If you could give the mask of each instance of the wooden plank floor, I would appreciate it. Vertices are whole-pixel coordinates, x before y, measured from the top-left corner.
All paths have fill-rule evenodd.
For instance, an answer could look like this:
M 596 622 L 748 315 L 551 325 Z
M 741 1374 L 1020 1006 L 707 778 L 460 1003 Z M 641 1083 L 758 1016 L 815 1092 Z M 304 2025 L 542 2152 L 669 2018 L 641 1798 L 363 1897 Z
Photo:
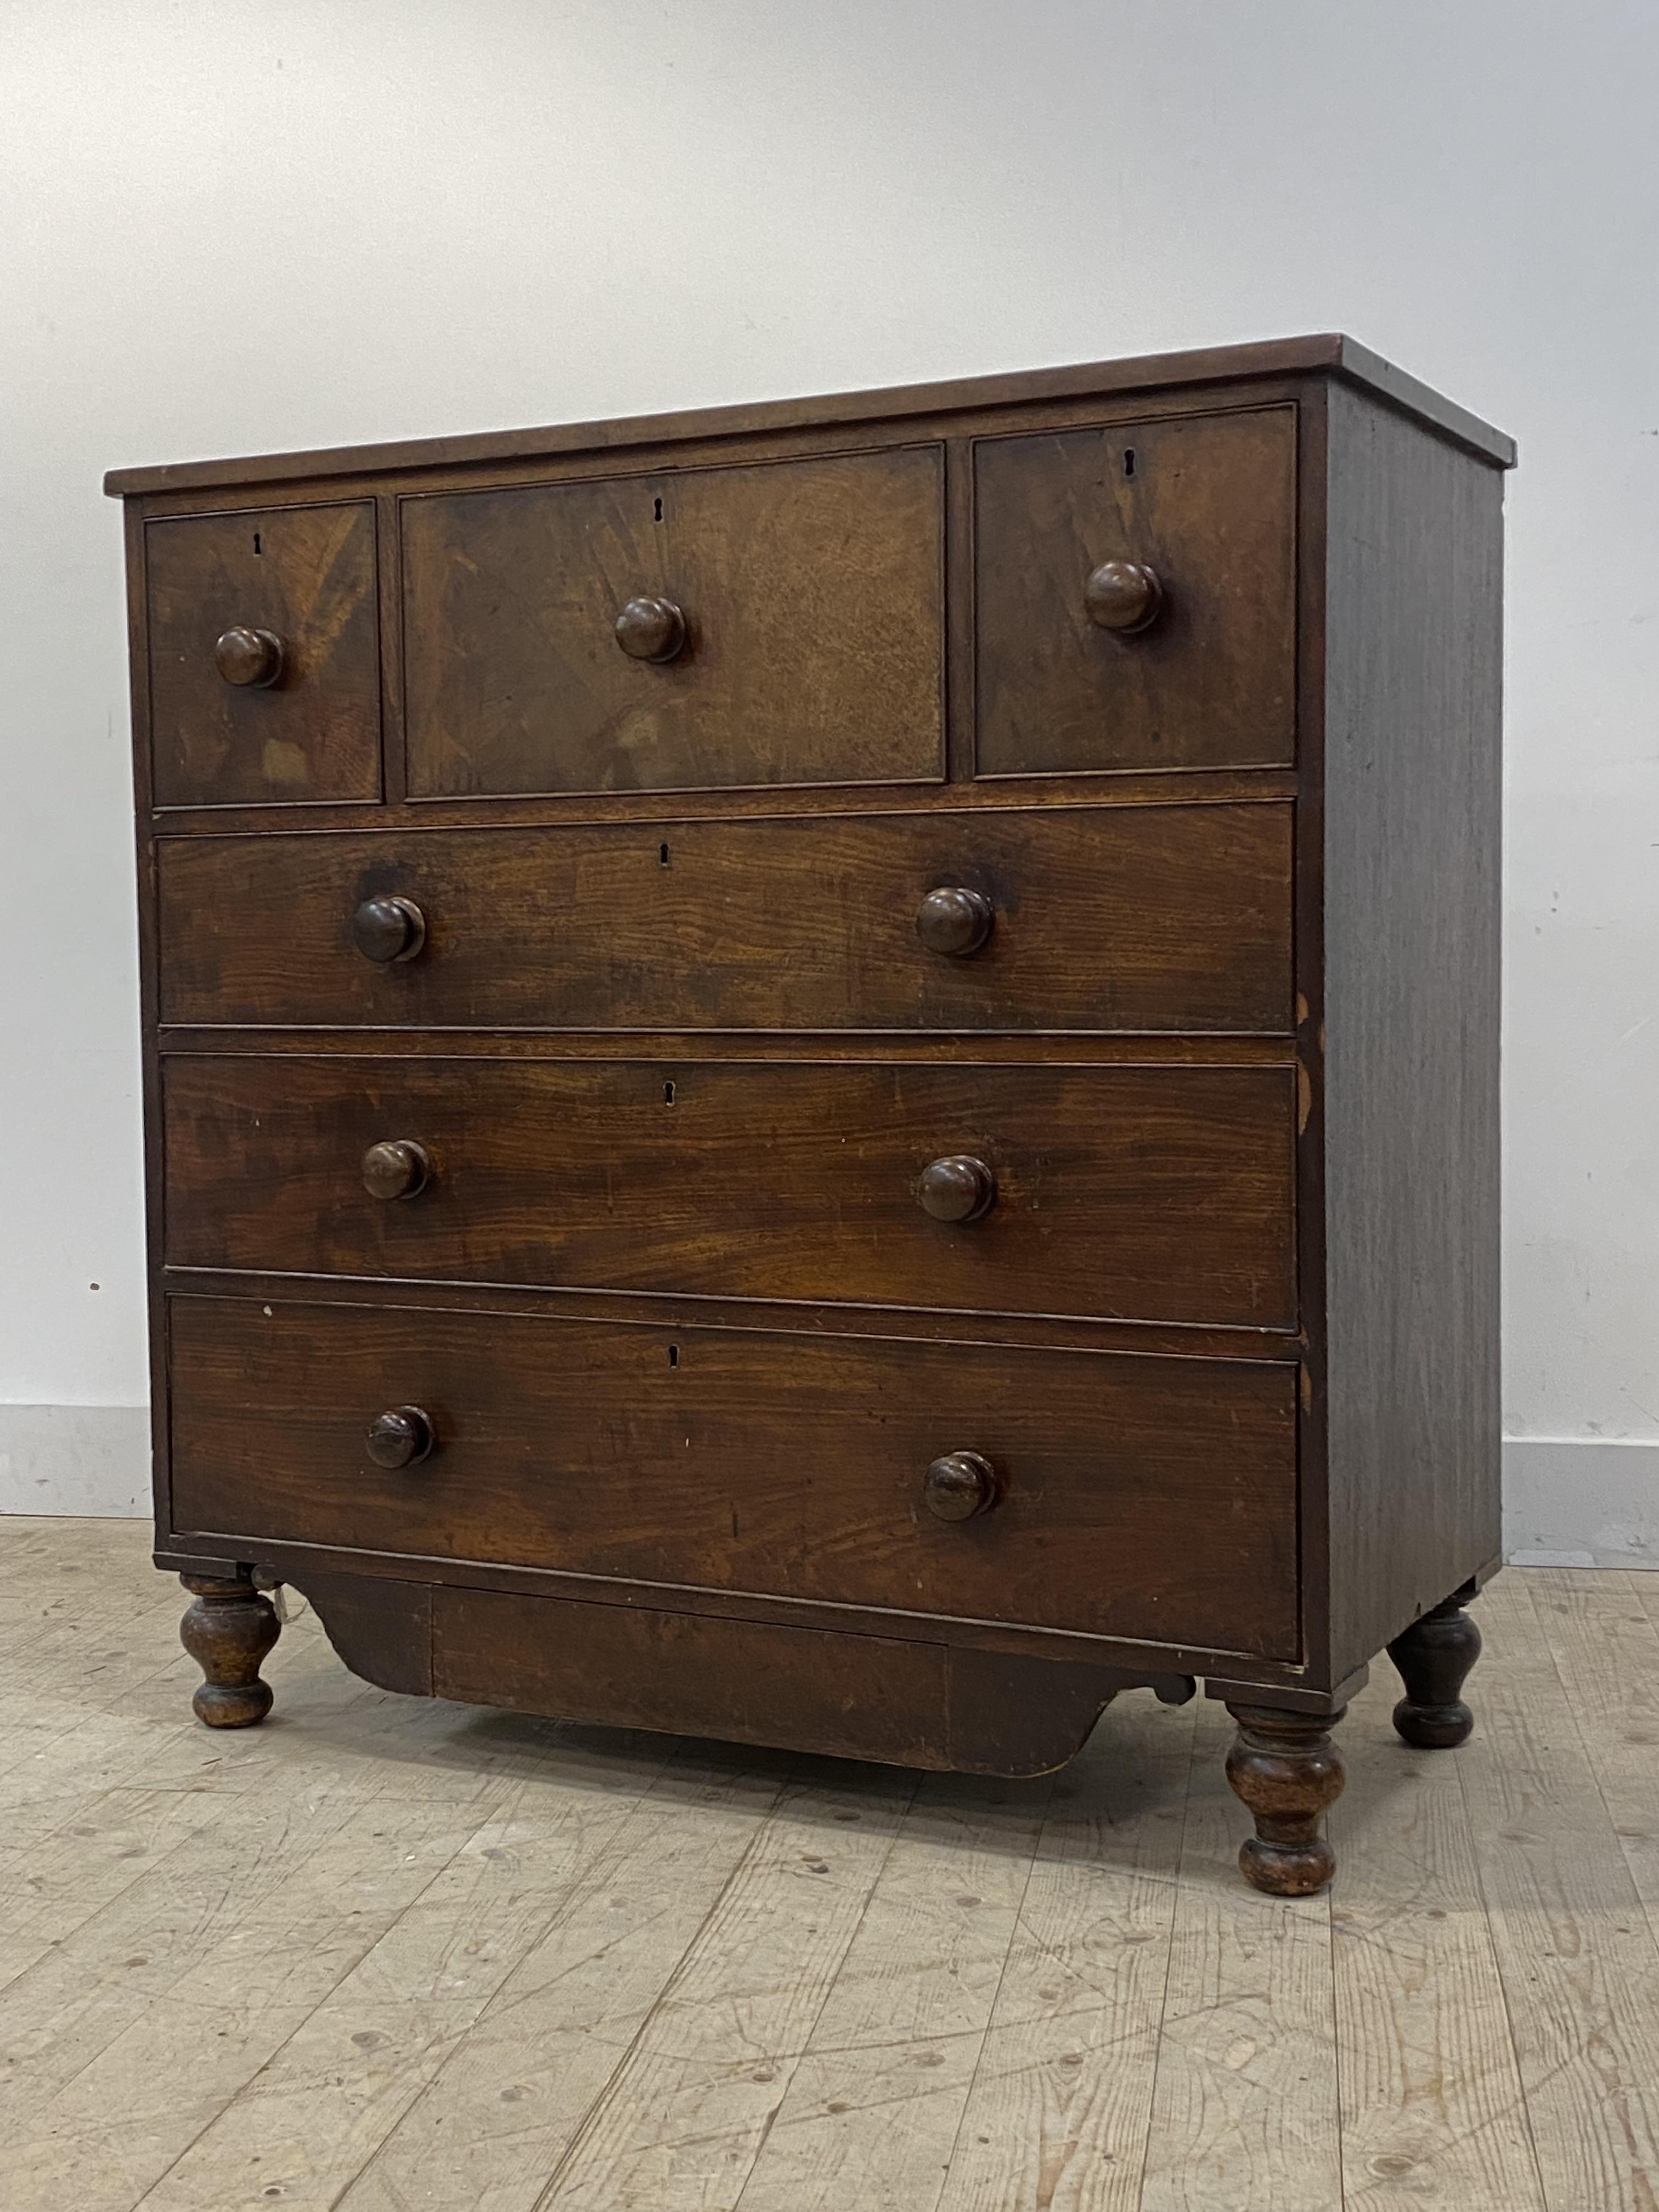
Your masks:
M 175 1644 L 181 1594 L 150 1568 L 137 1523 L 0 1520 L 0 2203 L 9 2212 L 1659 2212 L 1659 1576 L 1511 1570 L 1481 1600 L 1477 1737 L 1458 1753 L 1417 1753 L 1393 1737 L 1386 1662 L 1342 1729 L 1351 1784 L 1331 1822 L 1343 1865 L 1330 1898 L 1289 1904 L 1257 1897 L 1233 1870 L 1243 1820 L 1220 1772 L 1229 1725 L 1218 1706 L 1121 1699 L 1074 1766 L 1042 1783 L 994 1784 L 590 1729 L 385 1695 L 349 1678 L 307 1613 L 292 1621 L 267 1669 L 278 1704 L 262 1729 L 214 1735 L 189 1717 L 194 1671 Z

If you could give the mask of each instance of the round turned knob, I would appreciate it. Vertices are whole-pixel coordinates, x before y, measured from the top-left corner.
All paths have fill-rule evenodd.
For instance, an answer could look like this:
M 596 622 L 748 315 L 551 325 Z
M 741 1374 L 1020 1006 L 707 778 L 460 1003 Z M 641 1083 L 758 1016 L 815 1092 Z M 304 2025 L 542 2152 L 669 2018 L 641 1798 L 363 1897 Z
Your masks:
M 411 960 L 420 952 L 425 942 L 426 925 L 421 908 L 410 900 L 397 896 L 371 897 L 358 907 L 352 921 L 353 937 L 358 950 L 368 959 L 380 965 Z
M 364 1187 L 374 1198 L 388 1202 L 416 1195 L 431 1178 L 431 1161 L 423 1147 L 411 1139 L 379 1141 L 368 1149 L 362 1162 L 362 1176 Z
M 1159 579 L 1151 567 L 1134 562 L 1111 561 L 1095 568 L 1085 584 L 1085 605 L 1090 619 L 1098 626 L 1120 635 L 1137 634 L 1151 626 L 1158 617 L 1165 597 Z
M 937 1518 L 947 1522 L 963 1522 L 989 1508 L 997 1500 L 998 1485 L 994 1466 L 981 1454 L 965 1450 L 945 1454 L 931 1463 L 923 1478 L 923 1498 L 928 1509 Z
M 424 1459 L 432 1450 L 436 1438 L 431 1418 L 419 1407 L 404 1406 L 383 1411 L 368 1425 L 364 1446 L 371 1461 L 379 1467 L 393 1471 L 405 1468 Z
M 927 949 L 939 954 L 962 957 L 978 950 L 989 937 L 994 920 L 994 910 L 989 900 L 977 890 L 963 887 L 941 886 L 931 890 L 921 901 L 916 917 L 917 933 Z
M 655 597 L 641 597 L 631 599 L 623 607 L 615 622 L 615 635 L 623 651 L 632 658 L 653 664 L 672 661 L 683 650 L 688 632 L 682 610 L 672 600 Z
M 954 1155 L 935 1159 L 923 1170 L 916 1190 L 922 1209 L 938 1221 L 963 1224 L 978 1218 L 992 1206 L 997 1194 L 994 1172 L 982 1161 L 971 1156 Z
M 283 670 L 285 653 L 283 641 L 276 634 L 264 629 L 237 625 L 221 635 L 216 642 L 215 658 L 219 673 L 227 683 L 235 686 L 268 687 L 278 682 Z

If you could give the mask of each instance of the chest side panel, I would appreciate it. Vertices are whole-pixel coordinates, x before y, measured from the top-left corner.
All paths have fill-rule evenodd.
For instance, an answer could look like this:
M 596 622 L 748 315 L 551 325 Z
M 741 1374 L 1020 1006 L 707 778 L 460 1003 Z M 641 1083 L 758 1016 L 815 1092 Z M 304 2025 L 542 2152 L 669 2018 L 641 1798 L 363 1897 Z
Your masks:
M 1502 476 L 1493 468 L 1340 386 L 1331 392 L 1325 781 L 1325 1159 L 1333 1669 L 1340 1674 L 1497 1557 L 1500 1541 L 1498 1354 Z

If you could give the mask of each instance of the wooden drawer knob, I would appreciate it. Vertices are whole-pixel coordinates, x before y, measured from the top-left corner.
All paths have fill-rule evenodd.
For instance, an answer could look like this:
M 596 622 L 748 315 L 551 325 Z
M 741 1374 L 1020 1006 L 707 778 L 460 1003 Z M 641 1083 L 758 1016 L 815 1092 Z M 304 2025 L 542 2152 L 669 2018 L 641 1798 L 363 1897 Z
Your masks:
M 422 951 L 426 937 L 426 921 L 420 908 L 408 898 L 389 896 L 369 898 L 357 908 L 352 923 L 354 943 L 365 957 L 380 965 L 411 960 Z
M 392 1472 L 405 1468 L 423 1460 L 434 1449 L 436 1436 L 431 1418 L 419 1407 L 402 1406 L 382 1412 L 368 1425 L 364 1446 L 372 1462 Z
M 940 885 L 929 892 L 921 901 L 916 917 L 917 933 L 927 950 L 943 955 L 963 957 L 975 951 L 987 941 L 994 922 L 994 910 L 989 900 L 975 890 L 962 887 Z
M 411 1139 L 379 1141 L 368 1149 L 362 1162 L 362 1176 L 364 1187 L 377 1200 L 390 1201 L 412 1197 L 423 1189 L 431 1178 L 431 1161 L 424 1147 Z
M 283 672 L 286 653 L 283 640 L 276 634 L 264 629 L 238 625 L 227 629 L 216 641 L 215 658 L 219 673 L 228 684 L 240 687 L 268 687 L 278 682 Z
M 941 1521 L 957 1522 L 967 1521 L 995 1504 L 999 1488 L 994 1467 L 979 1453 L 963 1450 L 945 1454 L 931 1463 L 923 1478 L 923 1497 L 928 1510 Z
M 1089 574 L 1085 586 L 1085 611 L 1095 624 L 1120 635 L 1133 635 L 1146 629 L 1157 620 L 1165 601 L 1163 586 L 1153 569 L 1143 564 L 1113 560 L 1098 566 Z
M 642 597 L 629 600 L 615 620 L 615 634 L 620 648 L 631 658 L 651 663 L 665 663 L 676 658 L 686 644 L 687 629 L 683 611 L 673 602 L 663 598 Z
M 989 1209 L 997 1196 L 994 1172 L 982 1161 L 971 1156 L 954 1155 L 934 1159 L 922 1172 L 916 1191 L 922 1209 L 938 1221 L 963 1224 L 977 1218 Z

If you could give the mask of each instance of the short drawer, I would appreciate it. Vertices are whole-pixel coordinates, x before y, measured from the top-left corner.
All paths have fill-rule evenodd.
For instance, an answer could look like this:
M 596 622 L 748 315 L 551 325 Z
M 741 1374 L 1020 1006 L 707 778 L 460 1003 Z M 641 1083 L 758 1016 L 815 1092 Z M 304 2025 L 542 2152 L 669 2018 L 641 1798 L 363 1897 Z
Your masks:
M 943 448 L 933 444 L 890 451 L 404 498 L 401 503 L 408 789 L 418 797 L 928 780 L 943 776 Z
M 171 1024 L 781 1030 L 1289 1032 L 1292 1021 L 1292 809 L 1276 804 L 1059 808 L 505 830 L 164 839 L 159 854 L 161 1018 Z M 414 957 L 377 961 L 358 948 L 353 926 L 387 898 L 409 901 L 422 921 Z
M 155 800 L 162 806 L 377 800 L 381 793 L 380 690 L 374 505 L 362 501 L 153 520 L 144 532 Z
M 954 1616 L 1287 1658 L 1296 1655 L 1296 1382 L 1293 1365 L 614 1325 L 483 1315 L 178 1297 L 169 1302 L 173 1528 L 234 1539 L 239 1553 L 257 1557 L 259 1539 L 548 1568 L 579 1575 Z M 376 1449 L 430 1434 L 432 1449 L 398 1469 L 375 1464 L 365 1441 L 370 1423 L 399 1407 L 411 1411 L 381 1430 Z M 986 1472 L 964 1498 L 963 1455 Z M 978 1501 L 968 1518 L 939 1518 L 938 1507 Z M 949 1479 L 929 1470 L 955 1456 Z
M 1044 1066 L 640 1060 L 514 1061 L 497 1060 L 176 1054 L 165 1063 L 166 1252 L 173 1266 L 455 1280 L 1288 1328 L 1295 1322 L 1292 1073 L 1286 1066 Z M 389 1194 L 370 1195 L 365 1171 Z
M 1294 759 L 1296 629 L 1296 409 L 1287 406 L 982 440 L 975 445 L 977 768 L 980 775 L 1288 764 Z

